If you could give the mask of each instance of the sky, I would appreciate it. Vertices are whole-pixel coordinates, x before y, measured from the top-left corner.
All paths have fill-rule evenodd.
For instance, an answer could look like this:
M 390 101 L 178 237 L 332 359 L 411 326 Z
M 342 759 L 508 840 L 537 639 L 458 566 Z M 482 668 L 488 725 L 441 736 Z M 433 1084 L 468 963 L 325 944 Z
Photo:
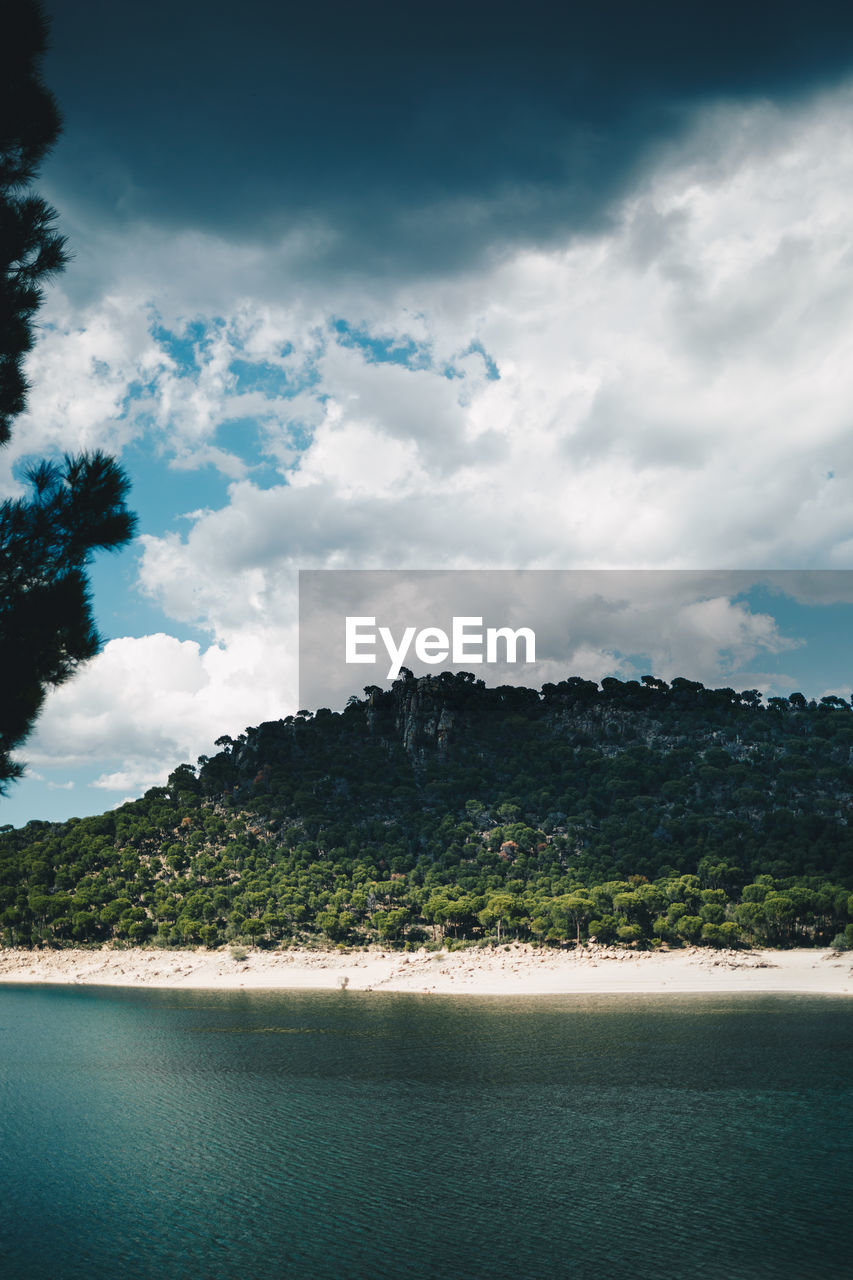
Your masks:
M 849 697 L 850 636 L 853 631 L 853 573 L 849 570 L 694 570 L 684 569 L 340 570 L 326 569 L 299 572 L 299 709 L 343 709 L 351 695 L 362 696 L 365 686 L 389 687 L 405 667 L 416 676 L 459 670 L 492 686 L 512 684 L 538 689 L 571 676 L 599 680 L 604 676 L 635 681 L 651 673 L 668 681 L 686 673 L 712 687 L 755 690 L 771 696 L 799 691 Z
M 101 446 L 127 468 L 140 532 L 132 547 L 95 561 L 92 578 L 103 652 L 51 696 L 22 752 L 29 774 L 0 804 L 0 822 L 97 813 L 138 795 L 227 734 L 298 709 L 298 570 L 853 570 L 853 11 L 845 3 L 567 4 L 435 0 L 431 5 L 197 0 L 49 0 L 51 47 L 42 71 L 64 114 L 64 132 L 36 185 L 55 207 L 73 257 L 39 311 L 28 407 L 0 459 L 0 494 L 18 494 L 27 459 Z M 643 650 L 687 677 L 778 692 L 850 693 L 849 595 L 843 572 L 826 591 L 769 589 L 757 580 L 745 595 L 698 577 L 677 609 L 692 611 L 667 650 Z M 629 671 L 631 644 L 605 608 L 574 658 L 587 678 Z

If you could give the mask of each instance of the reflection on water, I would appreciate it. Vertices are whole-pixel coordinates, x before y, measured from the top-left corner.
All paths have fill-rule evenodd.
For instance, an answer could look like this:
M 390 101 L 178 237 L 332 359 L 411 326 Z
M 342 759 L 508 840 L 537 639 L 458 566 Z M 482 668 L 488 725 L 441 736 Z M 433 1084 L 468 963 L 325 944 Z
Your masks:
M 782 996 L 592 996 L 463 998 L 350 992 L 228 993 L 20 987 L 0 990 L 2 1242 L 4 1280 L 138 1277 L 219 1280 L 266 1276 L 337 1280 L 421 1276 L 444 1280 L 512 1277 L 679 1278 L 848 1277 L 851 1253 L 853 1007 L 843 999 Z

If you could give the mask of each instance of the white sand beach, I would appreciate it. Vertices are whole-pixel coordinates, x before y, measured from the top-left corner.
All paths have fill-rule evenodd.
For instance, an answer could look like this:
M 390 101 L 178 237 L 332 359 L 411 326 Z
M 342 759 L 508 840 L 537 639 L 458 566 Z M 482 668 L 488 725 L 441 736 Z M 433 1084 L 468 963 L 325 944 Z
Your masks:
M 16 949 L 0 950 L 0 983 L 51 983 L 210 989 L 338 989 L 469 995 L 506 995 L 622 993 L 765 992 L 847 995 L 853 993 L 853 954 L 818 949 L 729 951 L 694 948 L 674 951 L 635 951 L 596 945 L 564 952 L 514 943 L 504 947 L 432 952 L 363 951 L 251 950 L 243 960 L 233 958 L 229 950 L 81 949 L 31 951 Z

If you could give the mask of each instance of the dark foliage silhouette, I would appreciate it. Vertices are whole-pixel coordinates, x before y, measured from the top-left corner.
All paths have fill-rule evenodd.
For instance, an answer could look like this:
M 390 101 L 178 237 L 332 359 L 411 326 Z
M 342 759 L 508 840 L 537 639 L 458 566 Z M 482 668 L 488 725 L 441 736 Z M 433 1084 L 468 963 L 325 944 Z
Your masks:
M 119 465 L 97 452 L 32 466 L 26 477 L 32 489 L 28 498 L 6 500 L 0 507 L 0 790 L 23 771 L 9 754 L 29 733 L 49 687 L 62 683 L 100 646 L 91 611 L 86 570 L 95 549 L 116 549 L 131 538 L 135 520 L 123 503 L 130 486 Z M 4 11 L 0 59 L 0 445 L 9 443 L 12 421 L 25 407 L 28 388 L 23 365 L 34 340 L 34 316 L 42 300 L 44 284 L 67 262 L 64 237 L 57 232 L 55 211 L 30 189 L 40 163 L 60 133 L 60 115 L 53 96 L 40 79 L 39 64 L 46 47 L 47 25 L 41 6 L 31 0 L 14 0 Z

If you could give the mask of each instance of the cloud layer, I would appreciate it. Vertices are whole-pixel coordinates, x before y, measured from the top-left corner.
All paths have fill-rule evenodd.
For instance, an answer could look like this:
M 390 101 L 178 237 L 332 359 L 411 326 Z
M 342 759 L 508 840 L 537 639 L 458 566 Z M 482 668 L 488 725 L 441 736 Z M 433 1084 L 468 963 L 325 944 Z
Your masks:
M 107 293 L 94 288 L 82 309 L 58 288 L 43 315 L 49 323 L 33 356 L 31 406 L 14 447 L 18 452 L 104 443 L 118 451 L 134 440 L 187 478 L 189 520 L 144 532 L 138 584 L 176 625 L 201 629 L 210 646 L 163 635 L 117 639 L 74 683 L 51 698 L 29 756 L 39 762 L 126 749 L 140 778 L 208 748 L 214 737 L 295 708 L 295 586 L 298 567 L 693 568 L 852 566 L 850 404 L 853 400 L 853 258 L 849 212 L 853 198 L 853 89 L 846 87 L 791 107 L 731 103 L 709 109 L 641 175 L 611 214 L 609 227 L 414 283 L 401 277 L 292 286 L 288 241 L 264 254 L 218 235 L 183 243 L 149 225 L 134 241 L 103 240 Z M 760 624 L 723 602 L 701 604 L 709 668 L 740 626 L 761 648 Z M 193 506 L 193 477 L 215 470 L 222 478 L 227 500 Z
M 642 6 L 622 0 L 600 5 L 555 5 L 549 0 L 434 0 L 427 10 L 393 0 L 328 0 L 315 7 L 251 0 L 235 6 L 227 0 L 126 0 L 117 6 L 52 0 L 53 46 L 45 71 L 67 117 L 67 132 L 50 170 L 85 222 L 127 230 L 141 223 L 272 246 L 283 236 L 300 239 L 294 279 L 438 277 L 485 259 L 498 247 L 556 245 L 569 232 L 602 228 L 613 201 L 627 192 L 657 146 L 681 137 L 698 108 L 720 98 L 791 100 L 844 73 L 853 62 L 853 15 L 839 0 L 779 0 L 771 7 L 728 0 L 688 9 L 672 0 Z

